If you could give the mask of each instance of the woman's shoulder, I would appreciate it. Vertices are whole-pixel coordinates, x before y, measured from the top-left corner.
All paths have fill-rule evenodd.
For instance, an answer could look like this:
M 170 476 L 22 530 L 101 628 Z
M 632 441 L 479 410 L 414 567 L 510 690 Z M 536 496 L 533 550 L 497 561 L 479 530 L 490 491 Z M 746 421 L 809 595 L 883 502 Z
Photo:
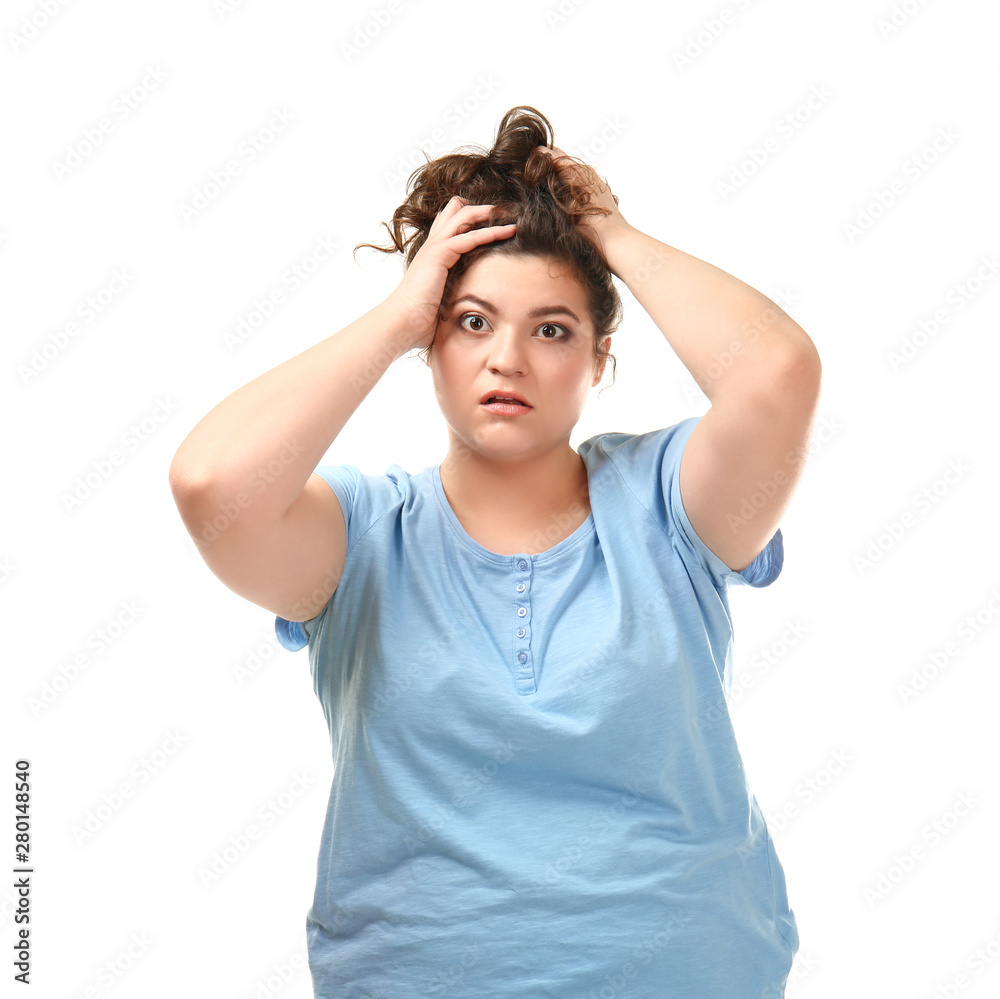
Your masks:
M 672 450 L 677 451 L 682 450 L 683 446 L 700 417 L 690 417 L 665 427 L 644 431 L 606 431 L 588 438 L 579 446 L 578 451 L 590 467 L 610 462 L 620 468 L 628 465 L 639 464 L 646 468 L 652 455 L 658 454 L 662 460 Z

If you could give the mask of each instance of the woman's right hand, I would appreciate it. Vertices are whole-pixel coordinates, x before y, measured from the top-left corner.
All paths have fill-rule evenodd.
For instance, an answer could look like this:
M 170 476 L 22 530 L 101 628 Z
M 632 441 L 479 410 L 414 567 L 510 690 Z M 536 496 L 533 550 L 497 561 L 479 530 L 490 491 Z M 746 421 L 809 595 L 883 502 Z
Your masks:
M 386 301 L 399 311 L 409 340 L 412 333 L 412 341 L 405 350 L 428 347 L 435 337 L 440 306 L 449 270 L 464 253 L 479 245 L 514 235 L 516 224 L 489 226 L 477 229 L 468 228 L 474 223 L 488 218 L 492 205 L 467 205 L 461 197 L 454 195 L 437 215 L 424 242 L 408 267 L 401 282 Z

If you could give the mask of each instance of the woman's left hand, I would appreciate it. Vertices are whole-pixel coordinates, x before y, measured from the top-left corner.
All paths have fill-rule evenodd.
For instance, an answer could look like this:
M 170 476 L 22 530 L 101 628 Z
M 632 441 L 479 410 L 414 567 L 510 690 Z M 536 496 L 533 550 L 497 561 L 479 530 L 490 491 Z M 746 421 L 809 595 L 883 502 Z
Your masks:
M 610 236 L 632 228 L 619 211 L 617 198 L 612 192 L 604 178 L 600 177 L 592 167 L 574 160 L 558 147 L 537 146 L 537 148 L 553 159 L 562 181 L 588 190 L 591 196 L 590 204 L 609 210 L 609 215 L 588 215 L 578 227 L 582 234 L 607 258 L 606 247 Z

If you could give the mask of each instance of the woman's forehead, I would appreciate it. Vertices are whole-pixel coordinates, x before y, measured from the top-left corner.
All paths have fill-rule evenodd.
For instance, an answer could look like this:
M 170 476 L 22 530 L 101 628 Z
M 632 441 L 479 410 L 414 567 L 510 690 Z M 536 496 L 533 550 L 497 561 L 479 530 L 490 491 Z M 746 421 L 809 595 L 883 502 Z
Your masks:
M 454 282 L 451 296 L 452 302 L 465 293 L 473 294 L 496 305 L 500 309 L 510 302 L 510 291 L 516 288 L 518 304 L 527 307 L 552 304 L 548 301 L 554 293 L 573 302 L 561 302 L 574 307 L 586 308 L 587 295 L 584 287 L 568 265 L 553 258 L 502 253 L 484 254 L 473 262 Z

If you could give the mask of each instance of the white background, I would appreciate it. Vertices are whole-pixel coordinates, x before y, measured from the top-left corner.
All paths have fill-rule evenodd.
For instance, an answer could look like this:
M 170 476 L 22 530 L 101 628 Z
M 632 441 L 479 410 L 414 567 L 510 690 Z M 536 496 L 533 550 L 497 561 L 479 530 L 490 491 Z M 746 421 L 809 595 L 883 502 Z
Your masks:
M 488 146 L 506 109 L 529 103 L 552 120 L 556 144 L 606 175 L 632 225 L 736 275 L 781 303 L 818 344 L 825 375 L 811 459 L 785 522 L 785 571 L 770 588 L 733 590 L 736 646 L 732 711 L 748 774 L 777 844 L 802 940 L 788 995 L 994 996 L 1000 986 L 995 708 L 1000 596 L 996 518 L 997 207 L 997 7 L 983 0 L 814 3 L 775 1 L 655 5 L 629 0 L 497 5 L 404 0 L 387 4 L 188 0 L 168 4 L 35 2 L 3 5 L 0 92 L 4 95 L 0 264 L 2 279 L 4 464 L 2 559 L 5 864 L 13 868 L 13 760 L 29 758 L 32 770 L 32 981 L 41 996 L 311 996 L 304 933 L 329 782 L 329 737 L 309 677 L 307 654 L 278 647 L 271 614 L 235 595 L 209 572 L 184 529 L 167 485 L 168 462 L 192 426 L 231 391 L 345 326 L 386 296 L 402 276 L 401 261 L 352 246 L 379 241 L 415 165 L 469 142 Z M 570 443 L 610 430 L 646 432 L 704 412 L 709 404 L 625 285 L 626 319 L 614 341 L 618 382 L 592 400 Z M 413 355 L 395 362 L 355 414 L 326 457 L 379 475 L 395 461 L 413 473 L 442 459 L 447 439 L 425 367 Z M 292 266 L 306 267 L 321 237 L 337 245 L 307 281 L 236 347 L 224 340 Z M 4 977 L 11 976 L 14 890 L 0 887 Z M 241 169 L 220 192 L 210 182 L 233 159 Z M 231 852 L 252 824 L 261 832 L 244 852 Z M 279 132 L 265 131 L 278 109 L 290 120 Z M 85 304 L 110 287 L 99 315 Z M 208 206 L 184 218 L 200 190 Z M 111 126 L 87 153 L 102 117 Z M 903 697 L 916 672 L 924 689 Z M 125 460 L 101 473 L 113 450 Z

